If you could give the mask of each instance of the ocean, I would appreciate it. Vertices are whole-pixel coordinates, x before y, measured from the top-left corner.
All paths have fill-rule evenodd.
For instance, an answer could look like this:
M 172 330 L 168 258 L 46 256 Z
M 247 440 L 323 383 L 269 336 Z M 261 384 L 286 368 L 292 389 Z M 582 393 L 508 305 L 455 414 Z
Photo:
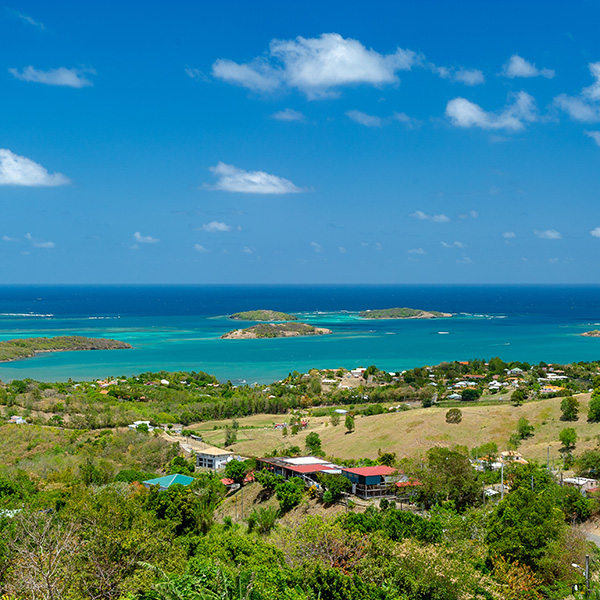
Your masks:
M 561 362 L 600 360 L 600 339 L 580 337 L 581 332 L 600 327 L 600 286 L 444 285 L 263 285 L 11 286 L 0 286 L 0 340 L 41 336 L 74 335 L 108 337 L 131 343 L 133 350 L 48 353 L 16 362 L 0 364 L 0 380 L 32 378 L 41 381 L 90 380 L 99 377 L 130 375 L 148 371 L 204 371 L 234 383 L 267 383 L 281 378 L 294 370 L 304 372 L 312 368 L 350 368 L 373 365 L 391 372 L 444 361 L 499 357 L 506 360 Z M 261 308 L 296 313 L 301 321 L 333 330 L 331 336 L 252 340 L 220 340 L 220 336 L 231 329 L 252 325 L 229 320 L 227 314 Z M 398 306 L 452 312 L 453 318 L 436 320 L 365 320 L 357 317 L 360 310 Z

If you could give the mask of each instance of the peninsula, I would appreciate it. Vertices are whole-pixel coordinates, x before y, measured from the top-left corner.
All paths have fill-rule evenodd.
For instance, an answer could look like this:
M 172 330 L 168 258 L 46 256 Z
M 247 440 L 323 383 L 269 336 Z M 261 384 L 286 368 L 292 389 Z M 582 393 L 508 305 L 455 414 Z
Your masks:
M 437 311 L 429 311 L 403 307 L 405 308 L 399 308 L 379 309 L 360 311 L 359 317 L 370 319 L 424 319 L 447 318 L 452 317 L 452 313 L 445 313 Z
M 592 331 L 588 331 L 581 334 L 579 335 L 586 337 L 600 337 L 600 330 L 590 330 Z
M 325 335 L 333 333 L 330 329 L 314 327 L 305 323 L 297 322 L 295 323 L 271 323 L 259 324 L 243 329 L 239 329 L 231 331 L 221 336 L 221 339 L 247 339 L 270 338 L 293 337 L 315 335 Z
M 99 338 L 91 338 L 79 336 L 58 336 L 49 338 L 44 337 L 34 338 L 16 339 L 0 342 L 0 362 L 9 362 L 32 357 L 39 353 L 68 351 L 97 350 L 130 349 L 131 345 L 127 343 L 111 339 Z
M 232 314 L 230 318 L 235 320 L 250 321 L 260 321 L 264 322 L 273 321 L 296 321 L 297 317 L 293 315 L 277 311 L 265 309 L 260 309 L 258 310 L 248 311 Z

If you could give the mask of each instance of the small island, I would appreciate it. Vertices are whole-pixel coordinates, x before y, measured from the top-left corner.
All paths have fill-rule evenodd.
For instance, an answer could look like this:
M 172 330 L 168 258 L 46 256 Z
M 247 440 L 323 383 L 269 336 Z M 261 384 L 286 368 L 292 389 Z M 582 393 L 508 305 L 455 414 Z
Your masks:
M 57 336 L 49 338 L 44 337 L 34 338 L 16 339 L 0 342 L 0 362 L 9 362 L 32 357 L 39 353 L 69 351 L 130 349 L 132 346 L 127 343 L 111 339 L 99 338 L 91 338 L 79 336 Z
M 295 321 L 298 319 L 296 316 L 282 312 L 264 309 L 241 312 L 233 314 L 230 318 L 235 320 L 250 321 L 260 321 L 264 322 L 275 321 Z
M 231 331 L 221 336 L 221 339 L 248 339 L 271 338 L 291 337 L 315 335 L 325 335 L 333 333 L 330 329 L 314 327 L 305 323 L 298 322 L 296 323 L 270 323 L 260 324 L 244 329 L 239 329 Z
M 579 335 L 586 337 L 600 337 L 600 330 L 590 330 L 592 331 L 588 331 L 581 334 Z
M 400 308 L 396 308 L 367 310 L 359 312 L 359 317 L 370 319 L 426 319 L 447 318 L 452 317 L 452 313 L 445 313 L 437 311 L 429 311 L 404 307 Z

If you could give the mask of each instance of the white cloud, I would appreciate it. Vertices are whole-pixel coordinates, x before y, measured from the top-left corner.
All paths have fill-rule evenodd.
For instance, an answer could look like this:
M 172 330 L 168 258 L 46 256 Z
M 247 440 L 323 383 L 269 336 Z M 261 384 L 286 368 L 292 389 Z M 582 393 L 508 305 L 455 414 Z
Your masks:
M 500 111 L 495 113 L 486 111 L 476 104 L 464 98 L 456 98 L 448 102 L 446 109 L 446 115 L 455 126 L 465 128 L 476 127 L 489 130 L 505 129 L 512 131 L 522 130 L 527 122 L 533 122 L 537 120 L 537 111 L 534 98 L 522 90 L 514 96 L 514 100 Z
M 515 53 L 503 66 L 500 74 L 505 77 L 510 78 L 530 78 L 539 76 L 551 79 L 556 75 L 554 70 L 545 68 L 539 69 L 534 64 L 527 61 Z
M 215 221 L 210 222 L 202 225 L 201 229 L 205 231 L 210 233 L 221 232 L 228 232 L 232 230 L 232 227 L 223 222 Z
M 534 230 L 534 233 L 538 238 L 543 239 L 553 240 L 562 239 L 562 234 L 556 230 L 552 229 L 547 230 Z
M 207 253 L 209 252 L 207 248 L 206 248 L 202 245 L 198 243 L 197 243 L 193 245 L 194 250 L 201 253 Z
M 273 40 L 270 45 L 268 58 L 258 58 L 246 64 L 239 64 L 227 59 L 219 59 L 213 65 L 213 75 L 218 78 L 259 92 L 269 92 L 284 86 L 300 90 L 310 98 L 325 97 L 335 95 L 336 88 L 349 85 L 365 84 L 379 86 L 397 82 L 396 71 L 408 70 L 422 60 L 415 52 L 398 48 L 394 53 L 383 55 L 362 45 L 358 40 L 343 37 L 336 33 L 325 33 L 316 38 L 305 38 L 300 36 L 292 40 Z
M 2 241 L 9 242 L 17 241 L 17 238 L 13 238 L 6 235 L 3 235 L 2 237 Z
M 314 241 L 309 244 L 316 253 L 320 253 L 322 250 L 322 245 Z
M 592 237 L 600 238 L 600 227 L 597 227 L 590 231 L 590 235 L 594 236 Z
M 476 219 L 480 216 L 478 212 L 474 210 L 471 210 L 466 213 L 458 215 L 459 218 L 464 220 L 469 218 Z
M 381 127 L 383 123 L 381 118 L 377 116 L 369 115 L 363 112 L 356 110 L 350 110 L 345 113 L 350 119 L 358 123 L 368 127 Z
M 457 262 L 459 264 L 470 264 L 473 262 L 471 258 L 465 255 L 463 255 L 461 259 L 457 259 L 456 263 Z
M 572 119 L 582 122 L 600 122 L 600 62 L 595 62 L 588 65 L 591 74 L 594 79 L 592 85 L 582 89 L 578 96 L 570 96 L 566 94 L 561 94 L 554 99 L 554 104 L 567 113 Z
M 17 12 L 19 11 L 10 10 L 9 8 L 9 12 L 16 17 L 29 24 L 42 30 L 45 30 L 45 27 L 43 23 L 35 20 L 31 17 L 27 15 Z
M 210 167 L 210 171 L 219 178 L 215 186 L 206 186 L 208 189 L 242 193 L 265 194 L 279 194 L 298 193 L 304 191 L 296 186 L 289 180 L 261 171 L 245 171 L 234 166 L 220 162 L 214 167 Z
M 469 86 L 473 86 L 482 84 L 486 81 L 482 71 L 477 69 L 470 69 L 460 68 L 453 76 L 453 80 L 464 84 Z
M 250 254 L 254 254 L 256 250 L 255 248 L 247 246 L 245 246 L 242 250 L 243 253 Z
M 456 241 L 452 243 L 448 243 L 444 241 L 440 241 L 441 245 L 446 248 L 465 248 L 465 245 L 461 242 L 460 241 Z
M 584 133 L 591 138 L 596 142 L 596 144 L 600 146 L 600 131 L 585 131 Z
M 450 222 L 450 218 L 445 214 L 429 215 L 422 211 L 418 210 L 408 216 L 414 217 L 420 220 L 425 220 L 440 223 Z
M 457 68 L 439 67 L 432 63 L 428 63 L 429 69 L 438 75 L 443 79 L 450 80 L 456 82 L 462 83 L 468 86 L 473 86 L 485 83 L 485 78 L 483 72 L 478 69 Z
M 347 249 L 344 247 L 340 247 L 342 246 L 338 247 L 338 251 L 343 254 L 345 254 L 347 253 Z
M 30 232 L 25 234 L 25 239 L 31 242 L 32 246 L 36 248 L 46 249 L 50 249 L 55 247 L 55 243 L 51 241 L 41 241 L 33 237 Z
M 60 173 L 50 173 L 43 167 L 39 164 L 25 157 L 17 155 L 7 149 L 0 149 L 0 185 L 9 185 L 37 187 L 50 187 L 70 184 L 70 179 Z
M 304 121 L 305 117 L 303 113 L 289 108 L 283 110 L 275 113 L 270 116 L 274 119 L 284 121 Z
M 34 82 L 56 86 L 65 86 L 75 88 L 80 88 L 94 85 L 86 76 L 86 74 L 95 74 L 94 69 L 80 69 L 72 68 L 70 69 L 63 67 L 46 71 L 36 69 L 32 66 L 28 66 L 19 73 L 18 69 L 10 68 L 8 70 L 13 76 L 22 81 Z
M 510 231 L 507 231 L 502 234 L 505 239 L 512 239 L 516 238 L 516 234 L 514 232 Z
M 356 110 L 350 110 L 345 113 L 351 120 L 368 127 L 381 127 L 396 121 L 403 123 L 410 128 L 414 128 L 419 125 L 419 121 L 410 117 L 404 113 L 400 113 L 394 112 L 390 117 L 381 117 L 372 115 Z
M 426 251 L 422 248 L 418 247 L 420 248 L 415 248 L 407 250 L 407 253 L 413 255 L 425 255 L 426 253 Z
M 185 72 L 189 77 L 198 81 L 206 82 L 210 82 L 210 78 L 206 75 L 200 70 L 196 68 L 185 68 Z
M 151 236 L 144 236 L 139 232 L 135 232 L 133 235 L 135 242 L 140 243 L 144 243 L 153 244 L 159 242 L 160 240 Z

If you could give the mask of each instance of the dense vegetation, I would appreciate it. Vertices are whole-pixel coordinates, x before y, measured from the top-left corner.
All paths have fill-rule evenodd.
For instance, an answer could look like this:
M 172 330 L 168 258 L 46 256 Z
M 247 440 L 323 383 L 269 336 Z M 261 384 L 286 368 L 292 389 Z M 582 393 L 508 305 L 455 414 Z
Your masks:
M 260 310 L 246 311 L 232 314 L 230 319 L 249 321 L 293 321 L 298 320 L 296 316 L 282 312 L 265 309 L 258 309 Z
M 437 311 L 429 311 L 404 307 L 402 308 L 396 307 L 398 308 L 380 309 L 367 310 L 359 312 L 359 316 L 363 318 L 376 319 L 401 319 L 424 318 L 438 318 L 451 316 L 450 314 Z
M 90 338 L 78 336 L 57 336 L 50 338 L 43 337 L 35 338 L 16 339 L 0 342 L 0 362 L 5 362 L 32 357 L 37 353 L 43 352 L 66 351 L 95 350 L 130 349 L 131 345 L 127 343 L 115 340 L 102 338 Z

